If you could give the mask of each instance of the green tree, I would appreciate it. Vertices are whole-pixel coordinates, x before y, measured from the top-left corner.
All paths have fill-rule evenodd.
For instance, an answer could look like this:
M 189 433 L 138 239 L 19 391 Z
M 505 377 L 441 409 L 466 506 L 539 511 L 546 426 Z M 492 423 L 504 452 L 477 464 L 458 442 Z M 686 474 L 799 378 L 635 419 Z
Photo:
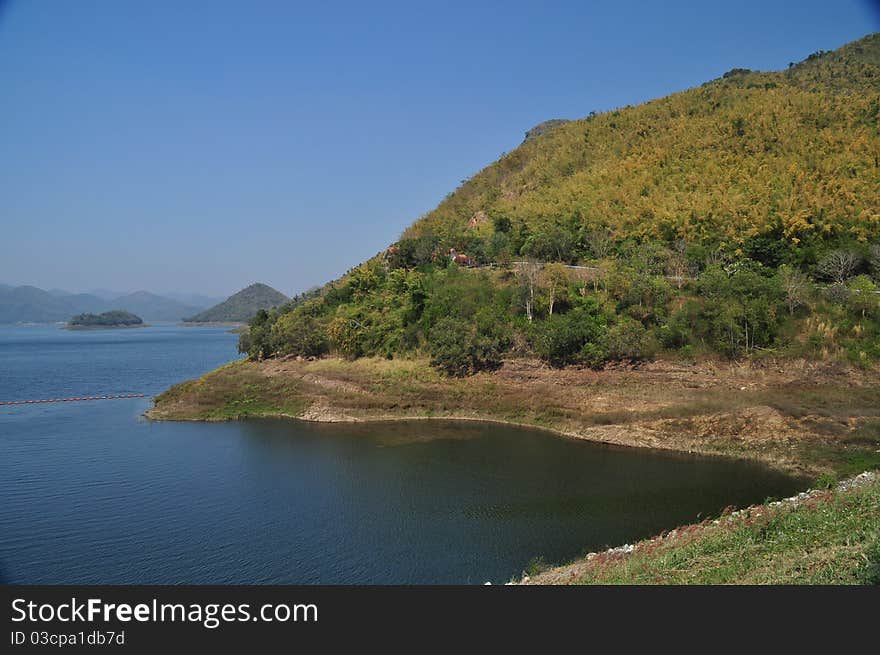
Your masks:
M 861 317 L 873 316 L 877 312 L 880 307 L 880 295 L 878 295 L 878 288 L 867 275 L 859 275 L 851 280 L 846 286 L 850 292 L 847 300 L 850 308 L 861 315 Z
M 568 289 L 570 281 L 568 271 L 565 266 L 559 263 L 551 263 L 544 267 L 542 276 L 544 289 L 546 293 L 548 309 L 548 314 L 553 316 L 554 308 L 559 301 L 564 303 L 568 301 Z
M 869 264 L 876 280 L 880 280 L 880 244 L 872 244 L 869 248 Z
M 648 356 L 650 348 L 647 330 L 639 321 L 624 317 L 616 323 L 609 327 L 603 341 L 606 355 L 611 360 L 638 360 Z
M 270 338 L 271 332 L 270 314 L 265 310 L 259 310 L 251 319 L 248 329 L 239 336 L 238 348 L 239 352 L 247 353 L 252 360 L 262 359 L 271 355 L 273 349 Z
M 714 344 L 732 358 L 758 347 L 766 347 L 773 343 L 780 324 L 779 309 L 782 299 L 782 290 L 777 277 L 772 275 L 772 271 L 755 262 L 745 260 L 736 263 L 725 269 L 715 266 L 709 268 L 700 276 L 699 288 L 705 299 L 702 310 L 703 328 Z
M 307 357 L 318 357 L 329 351 L 329 345 L 326 330 L 321 322 L 316 318 L 301 311 L 294 311 L 280 317 L 273 325 L 271 331 L 271 338 L 276 353 L 286 355 L 297 355 Z
M 632 269 L 617 270 L 609 282 L 611 296 L 617 300 L 617 311 L 628 315 L 646 324 L 662 322 L 667 313 L 667 306 L 672 297 L 673 293 L 671 285 L 662 276 L 641 274 Z
M 527 238 L 521 249 L 521 254 L 545 262 L 562 262 L 569 263 L 575 260 L 575 239 L 570 231 L 559 225 L 553 225 L 536 232 Z
M 807 276 L 802 273 L 798 270 L 788 265 L 783 265 L 778 270 L 781 285 L 784 295 L 789 314 L 794 314 L 795 310 L 807 304 L 809 300 L 811 292 L 811 285 Z
M 501 363 L 501 357 L 504 345 L 498 336 L 478 326 L 453 318 L 446 317 L 440 320 L 431 330 L 428 336 L 428 347 L 431 358 L 431 364 L 451 376 L 467 376 L 482 370 L 497 368 Z
M 517 265 L 517 271 L 518 291 L 526 317 L 529 322 L 533 321 L 535 313 L 536 302 L 540 294 L 541 288 L 541 264 L 534 261 L 525 261 Z
M 535 323 L 532 332 L 532 343 L 537 354 L 552 366 L 559 367 L 575 363 L 586 363 L 592 366 L 599 366 L 604 360 L 604 352 L 601 345 L 605 330 L 605 322 L 599 311 L 598 305 L 593 299 L 563 314 L 555 314 L 542 321 Z
M 389 249 L 387 256 L 391 268 L 414 268 L 426 265 L 431 263 L 440 256 L 439 249 L 439 239 L 431 233 L 413 238 L 402 239 Z

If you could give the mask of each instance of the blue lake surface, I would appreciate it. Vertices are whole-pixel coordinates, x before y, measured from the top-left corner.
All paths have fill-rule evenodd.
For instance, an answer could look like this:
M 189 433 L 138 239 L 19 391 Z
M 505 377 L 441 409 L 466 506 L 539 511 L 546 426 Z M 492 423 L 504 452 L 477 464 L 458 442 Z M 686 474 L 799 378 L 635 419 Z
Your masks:
M 480 423 L 420 421 L 353 425 L 316 425 L 296 421 L 258 420 L 213 424 L 151 422 L 142 417 L 154 394 L 236 358 L 236 336 L 223 329 L 161 325 L 140 329 L 69 332 L 53 326 L 0 326 L 0 401 L 133 393 L 145 393 L 148 398 L 20 406 L 0 406 L 0 582 L 39 584 L 82 583 L 224 584 L 315 583 L 500 583 L 520 574 L 534 556 L 561 563 L 587 551 L 634 540 L 739 505 L 791 494 L 804 482 L 749 462 L 605 446 L 566 439 L 540 431 Z

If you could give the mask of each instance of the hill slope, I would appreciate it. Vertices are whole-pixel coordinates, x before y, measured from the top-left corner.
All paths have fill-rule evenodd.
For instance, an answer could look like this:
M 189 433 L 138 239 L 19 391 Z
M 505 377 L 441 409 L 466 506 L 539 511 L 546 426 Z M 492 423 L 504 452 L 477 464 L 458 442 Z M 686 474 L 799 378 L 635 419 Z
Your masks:
M 265 284 L 259 283 L 254 283 L 234 294 L 222 302 L 198 314 L 184 319 L 187 322 L 195 323 L 214 322 L 245 322 L 252 318 L 258 311 L 270 309 L 286 302 L 288 298 L 283 294 Z
M 800 471 L 846 475 L 880 466 L 880 422 L 877 415 L 880 363 L 880 36 L 872 35 L 832 53 L 816 53 L 784 72 L 762 73 L 736 69 L 698 88 L 578 121 L 545 123 L 532 130 L 521 146 L 482 171 L 407 230 L 396 244 L 317 291 L 253 318 L 238 344 L 250 361 L 237 361 L 157 396 L 150 418 L 219 420 L 263 416 L 296 417 L 317 422 L 408 418 L 490 419 L 550 428 L 573 437 L 617 444 L 756 458 Z M 791 582 L 877 582 L 877 521 L 877 483 L 860 492 L 785 513 L 771 506 L 766 518 L 713 525 L 698 542 L 677 539 L 641 545 L 618 567 L 585 571 L 574 581 Z
M 71 305 L 63 298 L 59 298 L 33 286 L 22 286 L 0 288 L 0 324 L 23 322 L 48 322 L 65 320 L 71 316 Z
M 506 353 L 534 353 L 553 366 L 584 363 L 597 368 L 610 361 L 646 359 L 661 350 L 738 357 L 766 354 L 845 358 L 864 366 L 880 357 L 880 36 L 876 33 L 832 52 L 817 52 L 787 70 L 768 73 L 734 69 L 705 85 L 659 99 L 575 121 L 548 121 L 529 131 L 521 146 L 477 174 L 409 228 L 395 245 L 328 285 L 314 298 L 301 298 L 256 321 L 239 345 L 255 359 L 288 354 L 312 356 L 333 352 L 349 358 L 425 353 L 437 367 L 455 376 L 498 367 Z M 487 264 L 494 266 L 464 273 L 460 266 Z
M 484 169 L 406 231 L 407 238 L 432 233 L 456 248 L 474 250 L 473 237 L 491 238 L 496 231 L 489 220 L 473 229 L 470 219 L 483 212 L 508 235 L 512 251 L 546 255 L 534 236 L 563 231 L 572 242 L 564 254 L 571 259 L 591 255 L 587 239 L 589 231 L 609 228 L 613 238 L 681 239 L 734 250 L 763 235 L 783 242 L 787 248 L 837 237 L 871 238 L 880 230 L 880 141 L 880 34 L 873 34 L 833 52 L 816 53 L 785 71 L 765 73 L 735 69 L 704 85 L 639 105 L 556 125 Z

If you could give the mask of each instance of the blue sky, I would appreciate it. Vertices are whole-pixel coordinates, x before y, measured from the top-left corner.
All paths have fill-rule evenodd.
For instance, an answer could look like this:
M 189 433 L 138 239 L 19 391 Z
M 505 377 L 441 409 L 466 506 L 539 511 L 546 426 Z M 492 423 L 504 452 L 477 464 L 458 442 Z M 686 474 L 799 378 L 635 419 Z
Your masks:
M 245 2 L 0 0 L 0 282 L 71 289 L 186 290 L 223 296 L 257 280 L 291 294 L 334 277 L 380 250 L 467 177 L 520 143 L 526 129 L 551 117 L 571 118 L 642 101 L 702 83 L 734 67 L 778 70 L 818 49 L 832 49 L 880 28 L 877 1 L 611 2 Z

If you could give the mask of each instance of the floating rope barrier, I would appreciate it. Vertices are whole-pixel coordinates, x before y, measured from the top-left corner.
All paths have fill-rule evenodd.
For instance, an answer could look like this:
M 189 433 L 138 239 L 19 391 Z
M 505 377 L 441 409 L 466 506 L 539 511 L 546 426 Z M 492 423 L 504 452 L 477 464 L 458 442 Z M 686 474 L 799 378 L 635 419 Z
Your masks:
M 144 398 L 145 394 L 119 394 L 115 395 L 89 396 L 64 398 L 27 400 L 7 401 L 0 401 L 0 406 L 21 405 L 52 403 L 75 402 L 104 400 L 117 399 Z

